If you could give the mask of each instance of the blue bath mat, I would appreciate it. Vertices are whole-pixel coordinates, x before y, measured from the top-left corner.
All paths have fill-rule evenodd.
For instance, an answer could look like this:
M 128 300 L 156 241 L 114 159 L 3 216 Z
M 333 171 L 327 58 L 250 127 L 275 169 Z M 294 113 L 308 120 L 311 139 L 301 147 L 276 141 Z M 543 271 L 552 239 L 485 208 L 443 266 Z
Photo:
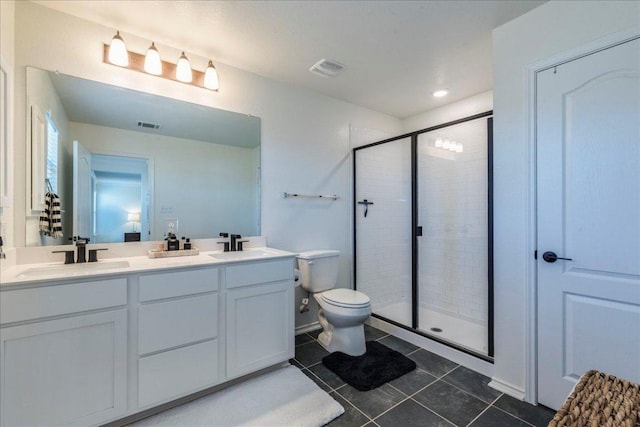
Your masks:
M 321 359 L 324 365 L 353 387 L 360 391 L 368 391 L 376 388 L 415 369 L 415 362 L 401 354 L 375 341 L 367 341 L 366 346 L 366 352 L 360 356 L 351 356 L 341 352 L 335 352 Z

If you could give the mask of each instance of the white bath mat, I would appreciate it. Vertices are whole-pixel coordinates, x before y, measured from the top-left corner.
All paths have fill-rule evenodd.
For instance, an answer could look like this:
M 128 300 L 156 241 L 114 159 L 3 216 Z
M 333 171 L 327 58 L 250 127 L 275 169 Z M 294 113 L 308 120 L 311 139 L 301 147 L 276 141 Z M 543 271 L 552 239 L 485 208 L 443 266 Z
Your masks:
M 145 419 L 130 425 L 137 427 L 161 426 L 166 427 L 194 427 L 198 426 L 217 427 L 229 427 L 244 426 L 267 427 L 305 426 L 312 427 L 322 426 L 345 412 L 344 408 L 293 365 L 259 376 L 204 397 Z

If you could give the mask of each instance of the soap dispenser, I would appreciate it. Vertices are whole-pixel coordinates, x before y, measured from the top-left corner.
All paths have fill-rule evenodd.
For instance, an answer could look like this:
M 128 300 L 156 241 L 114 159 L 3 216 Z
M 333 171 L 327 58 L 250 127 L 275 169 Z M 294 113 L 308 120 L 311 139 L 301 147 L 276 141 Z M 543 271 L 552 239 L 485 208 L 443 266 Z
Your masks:
M 170 251 L 179 250 L 180 245 L 178 240 L 175 234 L 169 232 L 166 238 L 167 242 L 167 250 Z

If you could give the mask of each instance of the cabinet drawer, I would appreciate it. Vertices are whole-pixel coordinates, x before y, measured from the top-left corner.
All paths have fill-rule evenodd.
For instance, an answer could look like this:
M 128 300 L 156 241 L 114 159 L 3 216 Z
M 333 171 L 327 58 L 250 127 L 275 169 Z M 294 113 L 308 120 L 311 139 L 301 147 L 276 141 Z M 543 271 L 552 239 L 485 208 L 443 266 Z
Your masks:
M 63 285 L 5 291 L 0 293 L 0 323 L 8 323 L 80 312 L 123 305 L 127 304 L 127 278 L 120 278 Z
M 141 305 L 139 311 L 139 322 L 138 351 L 140 355 L 212 338 L 217 337 L 218 299 L 217 294 L 207 294 L 176 300 L 145 304 Z
M 218 340 L 214 340 L 139 359 L 139 372 L 138 395 L 140 408 L 170 400 L 214 385 L 218 382 Z
M 139 293 L 140 301 L 147 301 L 196 294 L 218 290 L 218 269 L 199 269 L 197 270 L 192 270 L 144 275 L 140 276 Z
M 262 283 L 272 282 L 284 280 L 288 280 L 293 278 L 293 259 L 282 260 L 256 263 L 228 266 L 226 269 L 226 284 L 227 288 L 232 288 Z

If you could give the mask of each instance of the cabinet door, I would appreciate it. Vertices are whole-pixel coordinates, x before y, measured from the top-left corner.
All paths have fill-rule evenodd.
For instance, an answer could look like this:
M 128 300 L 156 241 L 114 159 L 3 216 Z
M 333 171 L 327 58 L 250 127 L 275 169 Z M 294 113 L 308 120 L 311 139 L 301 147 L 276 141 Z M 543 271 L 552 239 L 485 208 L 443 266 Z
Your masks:
M 126 353 L 127 345 L 126 310 L 122 309 L 0 329 L 1 425 L 5 427 L 23 426 L 95 425 L 126 414 L 127 396 L 127 374 Z
M 263 285 L 235 289 L 227 291 L 227 378 L 233 378 L 287 360 L 294 355 L 294 287 L 292 281 L 287 281 Z

